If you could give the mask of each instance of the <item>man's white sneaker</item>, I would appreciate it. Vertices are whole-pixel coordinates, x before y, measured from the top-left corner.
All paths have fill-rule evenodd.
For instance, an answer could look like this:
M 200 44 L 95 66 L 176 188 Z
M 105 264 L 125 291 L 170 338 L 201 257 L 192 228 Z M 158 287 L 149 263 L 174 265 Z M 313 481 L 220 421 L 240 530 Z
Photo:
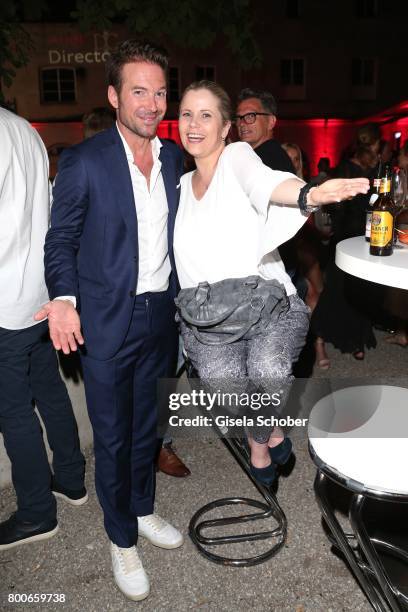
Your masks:
M 152 514 L 146 516 L 138 517 L 138 534 L 148 539 L 153 545 L 167 549 L 172 549 L 180 547 L 183 543 L 184 539 L 181 533 L 162 518 L 156 514 Z
M 112 566 L 115 580 L 118 587 L 126 597 L 134 601 L 144 600 L 149 595 L 150 587 L 149 580 L 140 560 L 135 546 L 128 548 L 121 548 L 111 542 L 111 550 Z

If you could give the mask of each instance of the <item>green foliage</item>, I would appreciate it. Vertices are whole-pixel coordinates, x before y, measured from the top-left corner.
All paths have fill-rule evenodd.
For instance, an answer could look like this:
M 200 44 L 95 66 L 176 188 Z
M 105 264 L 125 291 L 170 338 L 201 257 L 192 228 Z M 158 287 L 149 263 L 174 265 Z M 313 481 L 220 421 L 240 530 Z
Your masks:
M 261 53 L 252 33 L 251 0 L 179 0 L 175 1 L 163 0 L 77 0 L 77 9 L 72 14 L 83 30 L 95 29 L 111 29 L 113 23 L 118 21 L 124 23 L 134 35 L 157 39 L 163 38 L 187 49 L 205 49 L 212 45 L 220 36 L 224 36 L 228 48 L 237 58 L 242 67 L 247 69 L 261 64 Z
M 3 87 L 10 87 L 17 70 L 28 63 L 29 55 L 33 48 L 33 44 L 27 31 L 23 28 L 19 22 L 19 18 L 22 8 L 16 0 L 2 0 L 0 6 L 0 104 L 5 102 L 3 91 Z
M 110 30 L 115 22 L 125 23 L 132 34 L 146 38 L 167 40 L 185 49 L 206 49 L 223 36 L 227 46 L 245 70 L 261 64 L 261 53 L 252 33 L 251 0 L 80 0 L 76 0 L 76 9 L 69 15 L 77 21 L 82 30 Z M 20 22 L 40 20 L 51 4 L 51 0 L 0 0 L 0 102 L 4 102 L 3 87 L 9 87 L 18 69 L 27 64 L 34 47 L 33 42 Z
M 29 35 L 19 23 L 8 23 L 0 20 L 0 103 L 4 103 L 3 86 L 8 87 L 11 85 L 16 73 L 16 69 L 20 68 L 27 64 L 30 53 L 33 48 L 33 44 Z

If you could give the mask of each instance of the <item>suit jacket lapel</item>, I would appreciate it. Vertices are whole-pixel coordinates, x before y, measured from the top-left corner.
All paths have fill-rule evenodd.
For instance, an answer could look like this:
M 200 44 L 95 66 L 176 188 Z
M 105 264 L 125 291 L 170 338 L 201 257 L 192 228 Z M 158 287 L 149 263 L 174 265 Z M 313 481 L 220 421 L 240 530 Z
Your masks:
M 162 164 L 161 170 L 166 193 L 169 212 L 168 223 L 168 245 L 169 251 L 172 251 L 175 219 L 177 210 L 178 196 L 176 180 L 176 171 L 174 158 L 169 152 L 165 144 L 161 148 L 159 158 Z
M 132 183 L 130 175 L 128 162 L 124 148 L 115 125 L 111 130 L 112 141 L 101 151 L 104 160 L 105 170 L 115 186 L 115 203 L 124 220 L 131 239 L 135 247 L 135 253 L 138 253 L 138 233 L 136 209 Z M 161 170 L 166 193 L 169 213 L 168 222 L 168 251 L 172 253 L 174 227 L 179 195 L 177 187 L 177 171 L 174 157 L 164 143 L 160 150 L 159 158 L 162 164 Z
M 133 188 L 127 159 L 124 148 L 116 127 L 112 127 L 112 139 L 111 143 L 101 151 L 104 161 L 106 173 L 107 173 L 115 187 L 115 204 L 122 215 L 131 239 L 134 243 L 137 254 L 138 245 L 137 220 Z

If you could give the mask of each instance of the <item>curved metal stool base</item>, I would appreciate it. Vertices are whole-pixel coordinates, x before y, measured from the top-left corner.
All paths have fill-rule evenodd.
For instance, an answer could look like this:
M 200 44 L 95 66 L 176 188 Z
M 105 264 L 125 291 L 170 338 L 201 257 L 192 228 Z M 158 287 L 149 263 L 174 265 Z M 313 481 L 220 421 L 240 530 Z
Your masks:
M 250 471 L 250 461 L 248 449 L 243 439 L 221 437 L 222 441 L 263 497 L 264 501 L 255 500 L 247 498 L 233 497 L 219 499 L 209 503 L 198 509 L 191 519 L 189 525 L 189 536 L 201 554 L 211 561 L 225 566 L 246 567 L 257 565 L 269 559 L 277 553 L 285 542 L 287 534 L 287 519 L 275 496 L 270 488 L 258 482 L 252 475 Z M 276 539 L 274 545 L 268 550 L 261 554 L 252 557 L 242 558 L 232 558 L 214 554 L 204 547 L 209 546 L 263 540 L 269 538 Z M 272 530 L 255 533 L 214 537 L 210 538 L 203 535 L 202 531 L 207 528 L 238 524 L 269 518 L 273 516 L 277 522 L 277 527 Z M 239 504 L 259 508 L 260 512 L 216 519 L 197 522 L 203 515 L 215 508 Z M 188 378 L 197 378 L 196 372 L 187 359 L 185 365 Z M 220 430 L 214 425 L 214 430 L 220 434 Z
M 222 498 L 206 504 L 195 513 L 189 524 L 189 535 L 201 554 L 213 562 L 224 565 L 239 567 L 247 567 L 259 564 L 269 559 L 277 553 L 285 542 L 287 534 L 287 519 L 275 496 L 270 488 L 256 481 L 250 472 L 248 452 L 242 440 L 222 438 L 223 442 L 261 494 L 264 501 L 238 497 Z M 277 539 L 270 549 L 261 554 L 246 558 L 230 558 L 215 554 L 207 550 L 206 546 L 263 540 L 270 538 Z M 275 529 L 256 533 L 214 537 L 207 537 L 201 534 L 203 529 L 243 523 L 270 518 L 272 515 L 278 524 Z M 204 514 L 218 507 L 237 505 L 241 504 L 257 508 L 262 511 L 254 513 L 197 522 Z
M 283 512 L 275 499 L 276 507 L 272 507 L 266 503 L 248 498 L 232 497 L 215 500 L 205 505 L 194 514 L 189 524 L 189 535 L 201 554 L 213 562 L 227 566 L 246 567 L 259 564 L 274 556 L 283 545 L 286 538 L 286 521 L 279 521 L 276 529 L 248 534 L 240 534 L 227 536 L 209 537 L 202 535 L 202 530 L 209 528 L 244 523 L 269 518 Z M 263 540 L 270 538 L 278 538 L 272 548 L 256 556 L 245 558 L 230 558 L 215 554 L 207 550 L 204 546 L 218 545 Z M 197 523 L 202 516 L 215 508 L 239 504 L 259 508 L 261 512 L 230 517 L 207 520 Z

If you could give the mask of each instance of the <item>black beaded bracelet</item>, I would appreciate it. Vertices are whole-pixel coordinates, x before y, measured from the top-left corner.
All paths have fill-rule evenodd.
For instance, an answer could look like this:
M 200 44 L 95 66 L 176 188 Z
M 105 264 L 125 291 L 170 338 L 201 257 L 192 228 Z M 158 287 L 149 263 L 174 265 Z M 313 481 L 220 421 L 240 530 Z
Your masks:
M 309 192 L 312 188 L 317 187 L 315 183 L 308 183 L 303 186 L 300 190 L 298 198 L 297 203 L 302 214 L 306 216 L 318 210 L 319 206 L 312 206 L 307 204 L 307 196 Z

